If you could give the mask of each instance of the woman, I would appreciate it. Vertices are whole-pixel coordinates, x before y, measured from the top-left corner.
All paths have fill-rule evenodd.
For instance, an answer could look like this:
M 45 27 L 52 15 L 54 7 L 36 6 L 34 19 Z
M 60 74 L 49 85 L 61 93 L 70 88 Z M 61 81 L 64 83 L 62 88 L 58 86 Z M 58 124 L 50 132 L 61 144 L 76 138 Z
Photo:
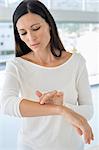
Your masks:
M 16 57 L 11 61 L 7 63 L 6 70 L 6 77 L 1 99 L 2 109 L 5 114 L 22 118 L 23 124 L 20 130 L 18 137 L 18 150 L 83 150 L 84 144 L 81 134 L 84 136 L 85 143 L 90 144 L 93 139 L 93 133 L 91 128 L 87 121 L 92 117 L 92 103 L 90 89 L 88 81 L 88 77 L 84 58 L 79 54 L 73 54 L 66 51 L 59 37 L 56 25 L 54 20 L 52 16 L 44 5 L 40 1 L 34 0 L 23 0 L 18 6 L 15 11 L 13 15 L 13 23 L 15 40 L 16 48 Z

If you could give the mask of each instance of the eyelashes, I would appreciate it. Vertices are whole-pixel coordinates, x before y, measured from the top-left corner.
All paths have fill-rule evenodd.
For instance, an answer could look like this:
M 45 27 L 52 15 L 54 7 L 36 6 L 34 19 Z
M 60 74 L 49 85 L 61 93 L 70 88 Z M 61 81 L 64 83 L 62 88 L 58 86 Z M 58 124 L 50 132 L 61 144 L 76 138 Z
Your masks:
M 40 29 L 40 27 L 32 29 L 34 31 L 36 31 Z
M 24 32 L 26 33 L 22 33 L 19 35 L 26 35 L 28 33 Z
M 37 27 L 39 28 L 32 28 L 32 31 L 36 31 L 40 29 L 42 27 Z M 21 36 L 22 34 L 22 36 L 27 34 L 27 32 L 23 32 L 25 33 L 19 33 Z

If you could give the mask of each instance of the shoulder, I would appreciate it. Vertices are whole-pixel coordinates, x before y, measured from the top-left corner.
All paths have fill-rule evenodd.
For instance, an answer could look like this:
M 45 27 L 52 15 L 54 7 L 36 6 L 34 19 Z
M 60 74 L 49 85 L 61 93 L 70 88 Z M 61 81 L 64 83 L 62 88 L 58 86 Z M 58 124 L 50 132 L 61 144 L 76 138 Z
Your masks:
M 84 57 L 81 53 L 75 53 L 75 59 L 77 68 L 77 72 L 79 76 L 86 70 L 86 61 Z
M 67 59 L 65 60 L 70 60 L 68 59 L 73 58 L 73 61 L 79 63 L 85 63 L 86 61 L 82 54 L 80 53 L 75 53 L 77 52 L 73 53 L 65 51 L 62 53 L 62 58 Z
M 17 68 L 19 63 L 17 59 L 17 57 L 15 57 L 12 59 L 7 61 L 6 64 L 6 71 L 10 71 L 15 72 L 13 71 L 17 69 L 15 68 Z
M 81 53 L 73 53 L 74 57 L 74 61 L 78 63 L 79 65 L 82 64 L 86 63 L 86 61 L 84 57 Z

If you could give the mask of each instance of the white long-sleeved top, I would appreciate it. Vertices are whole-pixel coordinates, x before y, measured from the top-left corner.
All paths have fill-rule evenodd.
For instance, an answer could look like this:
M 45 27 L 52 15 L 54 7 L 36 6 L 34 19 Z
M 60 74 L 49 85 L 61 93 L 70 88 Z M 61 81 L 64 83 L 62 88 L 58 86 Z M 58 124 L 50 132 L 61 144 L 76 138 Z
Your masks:
M 86 67 L 85 60 L 80 54 L 74 53 L 69 60 L 65 62 L 65 63 L 55 67 L 46 67 L 38 65 L 23 59 L 21 57 L 17 57 L 7 63 L 5 77 L 5 83 L 3 87 L 1 99 L 1 103 L 2 111 L 6 114 L 13 116 L 22 117 L 20 113 L 19 106 L 20 103 L 23 98 L 30 100 L 37 101 L 37 97 L 35 95 L 35 90 L 40 90 L 41 92 L 45 92 L 53 90 L 58 90 L 64 92 L 64 104 L 82 115 L 88 120 L 92 117 L 93 110 L 92 103 L 92 99 L 88 80 L 88 76 Z M 19 145 L 25 145 L 27 146 L 26 150 L 83 150 L 84 143 L 82 139 L 71 125 L 61 116 L 54 115 L 56 116 L 28 117 L 22 118 L 23 123 L 21 128 L 19 132 L 18 141 Z M 25 146 L 24 148 L 21 150 L 25 150 Z

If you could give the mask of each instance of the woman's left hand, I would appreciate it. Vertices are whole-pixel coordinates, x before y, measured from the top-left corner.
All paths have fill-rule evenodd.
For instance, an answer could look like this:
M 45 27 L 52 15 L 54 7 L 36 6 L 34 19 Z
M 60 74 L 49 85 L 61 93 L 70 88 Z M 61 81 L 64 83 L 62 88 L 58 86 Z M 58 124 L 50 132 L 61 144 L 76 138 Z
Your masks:
M 36 96 L 38 96 L 40 100 L 40 104 L 47 104 L 45 103 L 50 104 L 63 105 L 63 92 L 60 92 L 56 91 L 56 90 L 45 93 L 41 93 L 41 92 L 37 90 L 35 93 L 36 93 Z

